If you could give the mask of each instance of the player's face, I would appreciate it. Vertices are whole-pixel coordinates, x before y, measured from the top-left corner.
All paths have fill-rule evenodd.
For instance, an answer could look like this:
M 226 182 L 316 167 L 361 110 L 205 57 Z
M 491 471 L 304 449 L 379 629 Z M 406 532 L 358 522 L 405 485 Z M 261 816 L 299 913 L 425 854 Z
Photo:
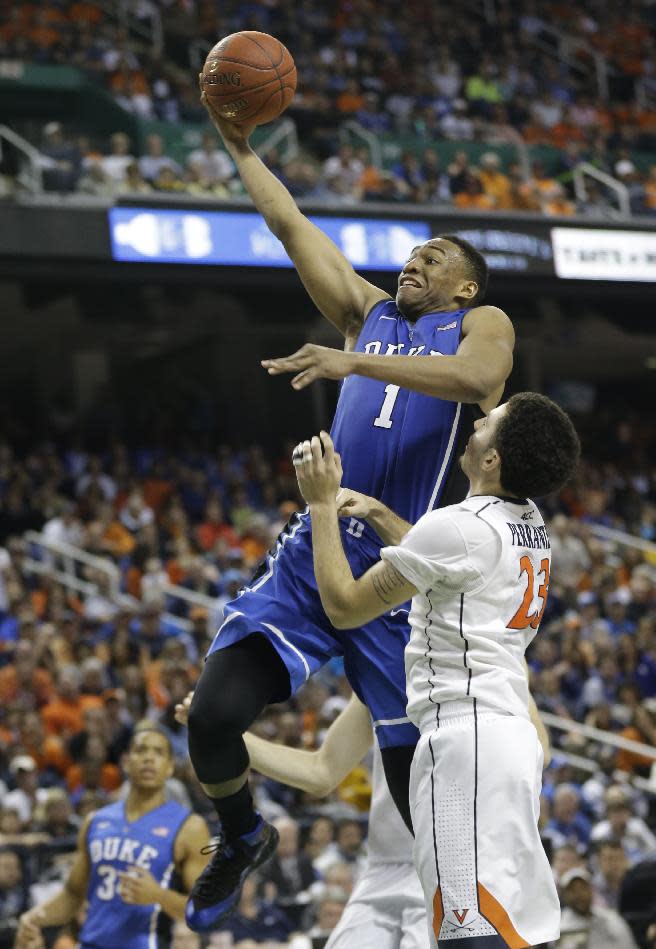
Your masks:
M 498 406 L 487 415 L 477 420 L 474 424 L 474 431 L 468 441 L 465 451 L 460 460 L 461 467 L 470 480 L 474 478 L 481 473 L 483 463 L 493 443 L 497 427 L 507 410 L 507 403 Z
M 133 786 L 141 790 L 156 790 L 162 787 L 166 780 L 173 774 L 173 761 L 169 744 L 164 736 L 154 731 L 147 731 L 137 735 L 133 741 L 127 756 L 127 771 L 130 782 Z
M 456 304 L 456 298 L 465 297 L 476 285 L 466 279 L 461 249 L 447 240 L 435 238 L 413 249 L 399 276 L 396 301 L 399 311 L 408 319 L 415 320 L 424 314 L 445 309 Z

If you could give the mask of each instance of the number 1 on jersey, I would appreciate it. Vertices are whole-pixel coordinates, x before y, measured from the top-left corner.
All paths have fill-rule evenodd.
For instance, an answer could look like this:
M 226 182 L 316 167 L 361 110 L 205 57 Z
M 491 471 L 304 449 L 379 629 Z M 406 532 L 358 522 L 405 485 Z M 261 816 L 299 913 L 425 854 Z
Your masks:
M 385 386 L 385 397 L 378 416 L 374 420 L 373 426 L 388 429 L 392 427 L 392 419 L 391 417 L 400 387 L 394 384 L 389 384 Z

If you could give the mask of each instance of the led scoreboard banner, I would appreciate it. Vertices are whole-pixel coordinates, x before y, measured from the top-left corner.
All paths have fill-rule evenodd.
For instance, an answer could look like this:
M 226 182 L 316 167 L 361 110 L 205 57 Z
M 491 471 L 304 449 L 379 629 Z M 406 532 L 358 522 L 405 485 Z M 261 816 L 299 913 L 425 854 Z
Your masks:
M 24 270 L 33 276 L 37 266 L 61 275 L 68 260 L 79 274 L 81 265 L 99 275 L 107 267 L 115 277 L 117 268 L 128 270 L 135 266 L 134 275 L 155 264 L 159 278 L 170 268 L 171 279 L 184 279 L 184 272 L 223 267 L 232 271 L 231 279 L 240 279 L 234 271 L 277 271 L 281 276 L 293 267 L 281 243 L 270 232 L 260 215 L 248 207 L 225 204 L 211 206 L 148 196 L 133 207 L 127 198 L 115 205 L 99 200 L 0 202 L 0 264 L 6 273 Z M 403 266 L 412 247 L 437 234 L 452 233 L 468 240 L 484 254 L 491 271 L 506 280 L 540 278 L 542 288 L 594 282 L 610 286 L 650 284 L 656 282 L 656 222 L 645 218 L 588 222 L 581 218 L 555 219 L 535 215 L 462 213 L 430 206 L 358 206 L 350 212 L 305 204 L 304 212 L 337 245 L 357 271 L 394 274 Z
M 123 262 L 230 265 L 234 266 L 293 267 L 282 245 L 271 233 L 260 215 L 252 212 L 162 209 L 157 207 L 119 207 L 108 210 L 113 259 Z M 466 219 L 440 219 L 439 230 L 426 219 L 393 220 L 373 217 L 309 215 L 310 219 L 334 241 L 355 268 L 376 271 L 398 271 L 412 248 L 439 232 L 456 234 L 470 241 L 484 253 L 491 270 L 553 276 L 552 247 L 544 230 L 528 222 L 520 227 L 464 226 Z
M 260 215 L 252 212 L 165 210 L 154 208 L 113 207 L 109 210 L 112 250 L 114 260 L 134 262 L 205 264 L 237 266 L 294 267 L 280 241 L 271 233 Z M 399 270 L 413 247 L 429 239 L 431 235 L 429 224 L 425 221 L 378 220 L 350 217 L 310 216 L 311 220 L 330 237 L 355 267 L 372 270 Z
M 381 217 L 309 215 L 310 219 L 335 242 L 355 268 L 374 271 L 397 271 L 404 263 L 411 248 L 437 233 L 451 232 L 472 242 L 484 255 L 492 272 L 582 280 L 645 282 L 656 281 L 656 230 L 552 225 L 548 220 L 476 219 L 447 215 L 434 219 L 389 219 Z M 124 262 L 190 264 L 288 268 L 293 266 L 281 243 L 272 235 L 260 215 L 254 212 L 190 210 L 119 206 L 108 209 L 113 260 Z

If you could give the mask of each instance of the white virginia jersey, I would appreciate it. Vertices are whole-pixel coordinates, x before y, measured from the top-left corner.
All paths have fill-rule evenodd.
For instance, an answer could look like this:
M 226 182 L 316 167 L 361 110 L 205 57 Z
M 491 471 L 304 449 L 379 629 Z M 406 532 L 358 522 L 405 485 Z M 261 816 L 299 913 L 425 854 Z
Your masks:
M 388 789 L 378 743 L 374 741 L 373 756 L 372 793 L 368 834 L 368 861 L 370 865 L 385 863 L 405 863 L 412 864 L 413 839 L 402 819 Z
M 419 727 L 442 703 L 474 699 L 480 705 L 529 718 L 527 678 L 523 661 L 525 650 L 535 635 L 546 604 L 550 572 L 550 543 L 541 514 L 532 501 L 488 496 L 473 496 L 464 501 L 426 514 L 414 525 L 398 546 L 382 548 L 381 555 L 417 588 L 410 615 L 411 635 L 405 654 L 409 718 Z

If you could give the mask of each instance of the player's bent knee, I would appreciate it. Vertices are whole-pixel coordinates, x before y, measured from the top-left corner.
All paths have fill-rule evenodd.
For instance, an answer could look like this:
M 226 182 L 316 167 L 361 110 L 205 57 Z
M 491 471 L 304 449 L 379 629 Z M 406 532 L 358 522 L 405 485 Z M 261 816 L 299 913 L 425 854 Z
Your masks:
M 215 694 L 209 699 L 200 696 L 197 701 L 195 696 L 189 711 L 188 724 L 190 738 L 195 742 L 207 742 L 213 745 L 239 737 L 248 729 L 250 722 L 244 720 L 244 716 L 236 706 L 224 700 L 220 694 Z

